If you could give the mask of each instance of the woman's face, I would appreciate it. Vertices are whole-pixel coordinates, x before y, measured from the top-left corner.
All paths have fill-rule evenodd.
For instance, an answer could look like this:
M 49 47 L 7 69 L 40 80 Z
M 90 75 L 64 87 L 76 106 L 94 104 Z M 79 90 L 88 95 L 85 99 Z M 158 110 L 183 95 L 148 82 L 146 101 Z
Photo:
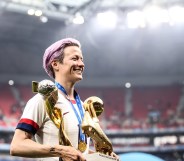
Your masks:
M 82 74 L 84 70 L 84 65 L 82 52 L 80 48 L 76 46 L 69 46 L 64 49 L 64 58 L 62 63 L 60 63 L 59 68 L 59 75 L 69 80 L 67 81 L 72 81 L 76 82 L 83 79 Z

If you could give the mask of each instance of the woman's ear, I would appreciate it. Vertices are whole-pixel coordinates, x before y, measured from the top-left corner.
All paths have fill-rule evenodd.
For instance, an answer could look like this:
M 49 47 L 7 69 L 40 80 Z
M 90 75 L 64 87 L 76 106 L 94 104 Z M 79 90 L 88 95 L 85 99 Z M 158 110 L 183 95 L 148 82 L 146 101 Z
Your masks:
M 59 69 L 59 62 L 55 60 L 53 61 L 52 61 L 51 65 L 54 70 L 58 71 Z

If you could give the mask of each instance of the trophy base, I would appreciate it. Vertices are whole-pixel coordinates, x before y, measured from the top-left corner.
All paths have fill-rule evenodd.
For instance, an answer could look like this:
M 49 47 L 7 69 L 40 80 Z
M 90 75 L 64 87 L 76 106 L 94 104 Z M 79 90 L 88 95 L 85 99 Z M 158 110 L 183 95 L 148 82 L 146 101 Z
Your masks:
M 117 159 L 111 156 L 105 155 L 106 154 L 97 153 L 93 153 L 91 154 L 87 154 L 85 155 L 86 161 L 117 161 Z

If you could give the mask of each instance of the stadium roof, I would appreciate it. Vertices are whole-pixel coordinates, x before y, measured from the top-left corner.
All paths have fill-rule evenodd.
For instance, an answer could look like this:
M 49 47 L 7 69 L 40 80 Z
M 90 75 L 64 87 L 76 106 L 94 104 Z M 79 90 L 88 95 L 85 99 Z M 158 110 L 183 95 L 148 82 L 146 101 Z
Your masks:
M 42 67 L 42 56 L 46 47 L 55 41 L 64 37 L 74 37 L 81 41 L 86 66 L 83 84 L 87 86 L 116 85 L 120 86 L 127 82 L 134 84 L 163 84 L 184 83 L 184 69 L 183 65 L 184 59 L 184 12 L 183 10 L 184 4 L 183 0 L 90 0 L 1 0 L 0 7 L 0 82 L 5 82 L 11 79 L 20 83 L 27 83 L 33 80 L 41 80 L 47 77 Z M 105 25 L 100 25 L 96 18 L 99 13 L 106 13 L 115 13 L 114 17 L 109 14 Z M 146 20 L 140 19 L 139 23 L 135 24 L 142 14 L 147 13 L 148 9 L 154 6 L 163 10 L 158 10 L 154 14 L 144 15 Z M 80 18 L 78 24 L 73 20 L 78 17 Z M 132 17 L 133 13 L 140 16 L 127 19 Z M 178 16 L 175 9 L 180 12 Z M 117 19 L 117 22 L 111 21 Z M 102 20 L 106 20 L 103 16 Z M 152 23 L 153 21 L 158 23 Z

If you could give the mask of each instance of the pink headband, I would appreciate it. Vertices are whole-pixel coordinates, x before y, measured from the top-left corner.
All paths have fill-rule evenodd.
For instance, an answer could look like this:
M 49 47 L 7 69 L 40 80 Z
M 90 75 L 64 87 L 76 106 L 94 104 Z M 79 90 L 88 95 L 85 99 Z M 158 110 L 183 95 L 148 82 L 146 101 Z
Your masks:
M 81 46 L 81 45 L 79 41 L 75 39 L 71 38 L 64 38 L 66 39 L 62 39 L 56 42 L 51 45 L 46 49 L 44 54 L 43 57 L 43 67 L 47 73 L 52 79 L 53 77 L 53 73 L 51 69 L 50 70 L 50 65 L 52 61 L 60 55 L 63 53 L 57 51 L 61 51 L 59 50 L 64 49 L 65 45 L 70 44 L 75 44 L 79 46 L 80 48 Z

